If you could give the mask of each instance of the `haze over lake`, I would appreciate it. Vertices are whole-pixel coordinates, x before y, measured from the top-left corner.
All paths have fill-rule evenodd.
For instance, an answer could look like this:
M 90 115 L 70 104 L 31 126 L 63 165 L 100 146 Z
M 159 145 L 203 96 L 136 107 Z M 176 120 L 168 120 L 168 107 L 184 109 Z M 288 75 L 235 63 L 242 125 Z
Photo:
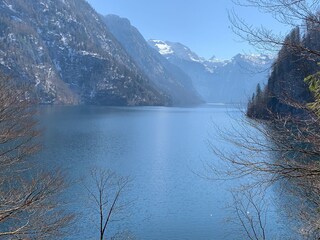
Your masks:
M 96 107 L 90 106 L 68 107 L 42 107 L 40 113 L 40 122 L 44 129 L 43 139 L 44 143 L 43 151 L 37 156 L 44 164 L 46 168 L 58 167 L 62 168 L 70 179 L 75 180 L 67 194 L 70 209 L 83 213 L 76 219 L 78 228 L 72 239 L 95 236 L 96 231 L 90 217 L 94 212 L 89 209 L 87 198 L 88 194 L 83 186 L 78 180 L 83 178 L 90 183 L 87 179 L 92 168 L 111 169 L 123 176 L 130 176 L 132 180 L 131 188 L 123 196 L 134 203 L 126 209 L 126 216 L 119 227 L 118 222 L 111 223 L 111 227 L 118 227 L 130 231 L 138 239 L 152 240 L 199 239 L 232 239 L 239 240 L 244 239 L 238 230 L 240 226 L 229 220 L 236 220 L 235 214 L 226 207 L 231 200 L 230 187 L 235 187 L 240 183 L 237 179 L 228 182 L 220 181 L 210 181 L 198 175 L 205 172 L 205 163 L 217 161 L 216 157 L 210 150 L 208 146 L 208 140 L 222 148 L 230 147 L 223 144 L 220 139 L 211 137 L 215 134 L 215 124 L 228 129 L 243 117 L 242 112 L 235 106 L 204 105 L 195 108 L 135 107 Z M 269 208 L 268 219 L 268 226 L 272 233 L 284 234 L 286 230 L 283 226 L 284 217 L 277 214 L 279 205 L 279 194 L 272 188 L 268 193 L 273 202 Z
M 1 0 L 0 6 L 0 240 L 26 239 L 43 240 L 262 240 L 285 240 L 320 239 L 320 63 L 320 5 L 318 0 L 303 0 L 299 1 L 269 0 L 190 1 L 182 0 L 154 2 L 149 0 L 128 1 L 124 0 Z

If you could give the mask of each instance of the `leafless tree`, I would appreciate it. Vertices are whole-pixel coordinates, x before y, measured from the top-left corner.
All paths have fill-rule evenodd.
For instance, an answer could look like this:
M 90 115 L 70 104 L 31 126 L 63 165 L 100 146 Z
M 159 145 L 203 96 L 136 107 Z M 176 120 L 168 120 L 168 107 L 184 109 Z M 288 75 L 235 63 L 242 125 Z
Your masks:
M 268 208 L 263 191 L 259 191 L 251 189 L 240 189 L 242 188 L 232 191 L 233 202 L 230 207 L 233 213 L 236 217 L 236 223 L 240 222 L 240 226 L 244 231 L 244 238 L 252 240 L 267 240 L 267 221 L 266 217 Z
M 320 22 L 319 9 L 320 0 L 233 0 L 234 3 L 243 7 L 248 7 L 257 8 L 262 12 L 270 14 L 278 21 L 278 23 L 288 27 L 290 30 L 298 26 L 300 26 L 302 30 L 308 30 L 319 31 Z M 285 46 L 293 52 L 298 53 L 305 58 L 315 59 L 320 57 L 320 51 L 304 44 L 298 41 L 289 41 L 285 38 L 287 33 L 278 33 L 263 26 L 255 26 L 249 23 L 242 17 L 238 15 L 235 11 L 230 11 L 229 17 L 233 31 L 243 40 L 249 43 L 257 49 L 265 53 L 266 51 L 271 52 L 278 52 L 281 47 Z
M 211 177 L 218 179 L 237 179 L 249 177 L 250 181 L 245 182 L 246 189 L 266 189 L 270 186 L 276 183 L 281 185 L 286 192 L 297 199 L 294 218 L 300 219 L 303 224 L 299 230 L 300 233 L 313 239 L 319 236 L 320 222 L 320 200 L 319 196 L 320 192 L 320 144 L 319 119 L 313 114 L 314 118 L 303 119 L 295 118 L 288 116 L 287 118 L 274 116 L 271 120 L 267 121 L 247 119 L 244 115 L 242 120 L 237 122 L 231 129 L 227 130 L 216 127 L 218 134 L 215 138 L 222 140 L 228 147 L 224 148 L 218 147 L 211 141 L 210 147 L 217 157 L 214 162 L 210 162 L 207 166 L 210 174 L 214 173 Z M 248 194 L 244 190 L 239 193 L 251 198 L 254 195 Z M 234 205 L 237 209 L 244 206 L 239 204 L 238 198 Z M 242 225 L 244 220 L 239 218 Z M 249 201 L 248 197 L 245 201 Z
M 30 157 L 38 151 L 40 145 L 37 139 L 39 132 L 37 123 L 35 119 L 36 110 L 30 97 L 27 93 L 27 88 L 22 86 L 18 86 L 14 81 L 4 75 L 0 75 L 0 183 L 0 239 L 56 239 L 64 233 L 64 231 L 73 218 L 73 214 L 68 214 L 64 212 L 60 202 L 58 201 L 59 195 L 65 186 L 62 174 L 56 172 L 53 174 L 39 171 L 37 163 L 31 161 Z
M 248 119 L 245 116 L 229 130 L 216 128 L 218 133 L 216 137 L 225 142 L 228 147 L 224 149 L 218 148 L 212 143 L 210 147 L 217 157 L 214 163 L 208 164 L 208 168 L 215 178 L 241 178 L 249 176 L 250 182 L 246 184 L 247 189 L 267 187 L 275 183 L 281 184 L 286 192 L 297 199 L 294 218 L 300 219 L 302 224 L 299 230 L 300 234 L 307 238 L 319 240 L 320 230 L 320 168 L 319 164 L 320 156 L 320 120 L 318 110 L 319 104 L 314 103 L 311 111 L 305 103 L 296 101 L 291 94 L 285 92 L 272 97 L 276 97 L 285 104 L 300 110 L 304 113 L 298 117 L 293 114 L 278 114 L 268 109 L 269 121 Z M 301 39 L 299 29 L 291 32 L 289 38 L 264 27 L 256 27 L 248 23 L 235 12 L 230 12 L 230 18 L 233 30 L 240 38 L 250 43 L 257 49 L 263 51 L 279 51 L 278 60 L 283 56 L 294 55 L 295 59 L 318 62 L 320 55 L 320 48 L 318 43 L 314 37 L 320 34 L 319 0 L 234 0 L 235 3 L 244 7 L 256 7 L 261 11 L 272 15 L 279 23 L 294 28 L 298 26 L 303 30 Z M 236 209 L 246 206 L 236 199 L 234 205 Z M 250 196 L 245 200 L 254 199 L 254 195 L 243 192 L 244 197 Z M 243 226 L 243 222 L 249 219 L 242 215 L 238 218 Z M 248 227 L 253 226 L 247 221 L 248 225 L 244 229 L 248 234 Z M 287 92 L 291 92 L 290 85 L 286 83 Z M 229 145 L 234 146 L 230 151 Z M 256 225 L 258 230 L 262 228 Z
M 132 203 L 131 201 L 126 201 L 123 194 L 127 191 L 131 181 L 128 177 L 119 177 L 116 173 L 109 170 L 98 170 L 96 169 L 91 171 L 91 181 L 84 186 L 89 194 L 90 201 L 94 204 L 89 208 L 93 208 L 95 214 L 94 219 L 98 219 L 99 231 L 99 239 L 102 240 L 107 239 L 107 234 L 111 235 L 109 229 L 111 223 L 115 221 L 120 221 L 124 219 L 126 215 L 124 213 L 129 210 Z M 110 239 L 122 239 L 125 235 L 125 239 L 133 239 L 131 234 L 129 234 L 126 232 L 120 231 L 114 235 L 109 236 Z

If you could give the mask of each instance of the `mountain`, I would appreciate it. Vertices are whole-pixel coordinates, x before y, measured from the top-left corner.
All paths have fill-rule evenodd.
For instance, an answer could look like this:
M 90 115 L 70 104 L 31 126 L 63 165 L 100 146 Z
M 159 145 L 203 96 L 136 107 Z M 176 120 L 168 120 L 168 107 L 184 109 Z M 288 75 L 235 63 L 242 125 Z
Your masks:
M 164 94 L 157 90 L 155 86 L 131 58 L 109 31 L 101 18 L 85 0 L 1 0 L 0 5 L 0 71 L 12 77 L 17 81 L 31 85 L 41 102 L 46 103 L 74 104 L 81 103 L 108 105 L 163 105 L 168 104 L 168 99 Z
M 248 55 L 238 54 L 230 60 L 220 60 L 213 57 L 211 59 L 207 60 L 199 56 L 187 47 L 180 43 L 158 40 L 148 40 L 149 44 L 172 63 L 177 66 L 190 76 L 196 89 L 206 102 L 223 102 L 227 103 L 232 102 L 247 102 L 255 90 L 258 83 L 263 84 L 267 81 L 268 73 L 273 61 L 272 57 L 265 55 Z
M 171 100 L 173 105 L 184 105 L 197 104 L 201 102 L 200 98 L 193 86 L 191 78 L 178 67 L 169 62 L 168 60 L 151 47 L 136 28 L 132 26 L 129 20 L 115 15 L 109 15 L 104 17 L 105 22 L 108 28 L 111 32 L 122 45 L 131 57 L 157 87 L 167 95 L 168 95 Z

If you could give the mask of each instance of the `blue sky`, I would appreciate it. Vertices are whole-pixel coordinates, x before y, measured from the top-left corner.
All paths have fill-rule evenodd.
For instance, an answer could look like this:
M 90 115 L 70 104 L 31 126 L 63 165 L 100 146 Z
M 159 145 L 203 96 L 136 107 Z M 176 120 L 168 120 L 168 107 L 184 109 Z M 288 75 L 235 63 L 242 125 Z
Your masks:
M 199 55 L 210 59 L 214 54 L 217 58 L 226 59 L 230 58 L 238 53 L 255 53 L 256 51 L 246 43 L 241 41 L 230 29 L 230 23 L 228 19 L 228 10 L 235 10 L 239 16 L 256 26 L 266 25 L 278 32 L 286 33 L 286 29 L 277 22 L 270 16 L 260 12 L 256 9 L 236 6 L 230 0 L 135 0 L 87 0 L 98 12 L 104 15 L 109 14 L 116 14 L 122 17 L 128 18 L 135 27 L 137 27 L 142 34 L 147 39 L 156 39 L 167 40 L 175 42 L 180 42 L 186 45 Z

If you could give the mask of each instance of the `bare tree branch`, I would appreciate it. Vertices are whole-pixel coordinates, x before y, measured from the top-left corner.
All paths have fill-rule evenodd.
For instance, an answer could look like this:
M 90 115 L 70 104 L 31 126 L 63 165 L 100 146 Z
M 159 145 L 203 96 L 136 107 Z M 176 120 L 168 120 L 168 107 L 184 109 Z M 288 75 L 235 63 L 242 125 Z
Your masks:
M 128 201 L 124 201 L 123 196 L 125 192 L 128 188 L 130 184 L 131 180 L 127 177 L 121 177 L 109 170 L 108 171 L 100 170 L 95 169 L 91 171 L 91 178 L 93 182 L 93 186 L 85 184 L 85 187 L 94 206 L 92 206 L 98 210 L 99 226 L 99 235 L 101 240 L 106 239 L 109 227 L 112 221 L 116 220 L 115 217 L 121 215 L 123 211 L 131 206 L 132 202 Z
M 0 239 L 56 239 L 63 234 L 73 219 L 73 215 L 64 212 L 59 199 L 59 195 L 66 187 L 63 176 L 58 170 L 54 175 L 47 172 L 42 172 L 37 169 L 37 164 L 28 159 L 39 150 L 40 145 L 37 139 L 39 132 L 37 123 L 35 120 L 36 109 L 33 101 L 28 94 L 28 88 L 21 86 L 17 86 L 10 78 L 0 75 L 0 185 Z

